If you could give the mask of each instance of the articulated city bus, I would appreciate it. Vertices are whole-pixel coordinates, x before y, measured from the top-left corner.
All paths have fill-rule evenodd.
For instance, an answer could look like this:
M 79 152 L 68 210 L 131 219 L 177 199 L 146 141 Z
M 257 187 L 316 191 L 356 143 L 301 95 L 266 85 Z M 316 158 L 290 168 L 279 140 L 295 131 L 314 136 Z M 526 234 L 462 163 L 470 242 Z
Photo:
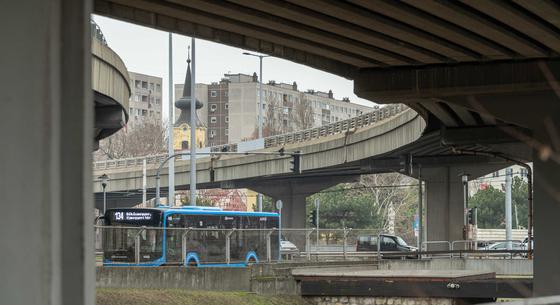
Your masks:
M 163 206 L 155 208 L 119 208 L 107 210 L 103 218 L 104 225 L 102 229 L 104 261 L 104 266 L 152 266 L 184 264 L 190 266 L 246 266 L 266 259 L 268 254 L 274 261 L 278 258 L 280 249 L 278 231 L 271 229 L 280 227 L 278 213 L 228 211 L 209 207 L 176 207 L 172 208 Z M 228 245 L 230 256 L 226 254 Z M 270 249 L 266 244 L 270 240 Z M 255 229 L 269 229 L 271 230 L 253 230 Z M 226 238 L 229 234 L 229 244 Z

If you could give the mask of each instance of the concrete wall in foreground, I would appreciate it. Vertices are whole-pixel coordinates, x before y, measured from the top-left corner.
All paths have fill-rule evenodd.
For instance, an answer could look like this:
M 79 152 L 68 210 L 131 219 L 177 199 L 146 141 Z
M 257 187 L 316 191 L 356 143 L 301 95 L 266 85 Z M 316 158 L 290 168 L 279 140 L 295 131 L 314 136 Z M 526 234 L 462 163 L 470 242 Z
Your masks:
M 193 268 L 171 267 L 98 267 L 96 273 L 97 288 L 174 288 L 196 290 L 237 291 L 251 291 L 250 282 L 251 274 L 249 269 L 243 268 Z
M 420 298 L 398 297 L 345 297 L 347 296 L 337 297 L 322 296 L 320 297 L 312 297 L 304 298 L 312 304 L 319 305 L 337 305 L 341 304 L 348 305 L 429 305 L 453 305 L 458 304 L 457 300 L 446 298 Z
M 378 268 L 382 270 L 462 270 L 485 271 L 495 272 L 498 275 L 521 276 L 533 276 L 533 261 L 524 259 L 457 259 L 459 258 L 451 259 L 439 258 L 430 260 L 384 260 L 379 262 Z

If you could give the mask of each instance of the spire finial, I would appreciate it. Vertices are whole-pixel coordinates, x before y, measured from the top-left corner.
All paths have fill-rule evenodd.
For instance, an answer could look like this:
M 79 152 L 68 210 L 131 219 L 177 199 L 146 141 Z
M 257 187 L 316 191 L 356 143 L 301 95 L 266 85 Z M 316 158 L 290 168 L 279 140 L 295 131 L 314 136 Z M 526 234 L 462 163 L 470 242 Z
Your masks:
M 191 62 L 190 55 L 190 48 L 191 48 L 189 44 L 188 49 L 188 56 L 187 63 L 190 63 Z

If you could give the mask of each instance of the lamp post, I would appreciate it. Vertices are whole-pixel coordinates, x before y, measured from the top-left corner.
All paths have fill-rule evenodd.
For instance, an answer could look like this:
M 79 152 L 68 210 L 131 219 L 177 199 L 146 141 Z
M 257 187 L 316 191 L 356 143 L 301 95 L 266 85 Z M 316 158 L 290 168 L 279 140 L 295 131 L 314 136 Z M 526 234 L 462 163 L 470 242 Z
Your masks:
M 109 177 L 105 174 L 104 174 L 98 178 L 101 179 L 101 183 L 103 190 L 103 214 L 107 213 L 106 212 L 106 188 L 108 184 Z
M 266 55 L 260 55 L 254 54 L 247 52 L 243 52 L 243 55 L 254 56 L 259 58 L 259 100 L 258 123 L 258 137 L 259 139 L 263 137 L 262 132 L 263 120 L 263 116 L 262 112 L 263 108 L 263 94 L 262 85 L 263 81 L 262 72 L 262 66 L 263 58 L 268 57 L 270 56 Z M 262 194 L 258 193 L 257 200 L 258 210 L 262 212 Z

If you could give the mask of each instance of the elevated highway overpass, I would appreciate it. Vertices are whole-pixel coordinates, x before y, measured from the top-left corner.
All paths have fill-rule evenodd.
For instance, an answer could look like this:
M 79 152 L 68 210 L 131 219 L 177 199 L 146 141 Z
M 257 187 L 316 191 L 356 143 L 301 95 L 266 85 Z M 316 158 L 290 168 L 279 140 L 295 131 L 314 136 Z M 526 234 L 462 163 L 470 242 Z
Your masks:
M 306 227 L 305 197 L 342 182 L 352 181 L 365 174 L 399 171 L 402 167 L 402 155 L 412 155 L 415 167 L 413 174 L 427 181 L 428 214 L 427 218 L 428 240 L 462 240 L 462 187 L 460 173 L 469 173 L 473 179 L 507 165 L 504 161 L 478 157 L 455 155 L 451 152 L 452 146 L 443 145 L 441 131 L 425 132 L 425 120 L 411 108 L 396 104 L 357 117 L 320 127 L 288 134 L 264 138 L 265 149 L 259 151 L 277 151 L 282 148 L 286 151 L 301 151 L 301 174 L 293 173 L 290 169 L 291 156 L 257 155 L 203 157 L 197 160 L 197 188 L 249 188 L 284 202 L 283 223 L 286 227 L 297 228 Z M 133 206 L 141 202 L 143 185 L 143 160 L 147 161 L 147 186 L 148 198 L 154 198 L 156 170 L 166 156 L 161 156 L 94 162 L 94 178 L 106 173 L 110 177 L 107 200 L 109 207 Z M 188 189 L 190 182 L 190 162 L 176 161 L 175 182 L 177 189 Z M 97 208 L 103 208 L 103 196 L 101 182 L 96 178 L 94 185 Z M 488 146 L 459 144 L 454 147 L 485 152 L 491 150 Z M 211 149 L 218 151 L 223 150 L 236 151 L 237 143 Z M 167 170 L 161 172 L 163 191 L 168 187 Z M 506 140 L 507 144 L 514 145 L 515 139 Z M 453 142 L 453 137 L 446 134 L 445 139 Z
M 552 253 L 560 252 L 557 236 L 546 229 L 555 225 L 555 215 L 560 214 L 560 194 L 554 181 L 560 181 L 560 126 L 559 78 L 560 74 L 560 6 L 553 1 L 512 0 L 508 1 L 418 1 L 350 0 L 346 1 L 318 0 L 292 0 L 279 2 L 240 0 L 218 2 L 196 1 L 160 1 L 96 0 L 93 12 L 103 15 L 139 24 L 209 40 L 294 61 L 354 80 L 354 91 L 358 96 L 381 103 L 405 103 L 415 110 L 426 120 L 426 132 L 454 129 L 456 142 L 477 146 L 483 141 L 492 151 L 534 163 L 534 221 L 541 259 L 535 262 L 536 294 L 560 293 L 551 283 L 560 281 L 560 266 L 552 270 L 543 263 L 556 260 Z M 516 128 L 512 131 L 505 128 L 505 134 L 524 146 L 506 144 L 492 145 L 494 132 L 485 132 L 481 127 L 502 130 L 504 126 Z M 431 177 L 425 177 L 428 185 L 441 177 L 451 180 L 457 173 L 454 166 L 443 166 Z M 441 190 L 448 204 L 444 211 L 456 210 L 457 200 L 453 199 L 453 183 Z
M 48 299 L 54 304 L 93 304 L 93 268 L 91 222 L 92 193 L 91 153 L 95 122 L 92 104 L 90 14 L 95 13 L 151 27 L 226 44 L 291 60 L 354 80 L 356 95 L 383 103 L 405 103 L 418 112 L 425 120 L 427 133 L 432 132 L 434 144 L 445 132 L 455 131 L 454 142 L 477 147 L 483 141 L 492 150 L 534 161 L 534 213 L 537 250 L 535 254 L 535 295 L 559 294 L 560 266 L 557 262 L 560 245 L 555 228 L 560 210 L 560 197 L 556 181 L 560 181 L 559 148 L 558 141 L 560 112 L 557 94 L 559 71 L 559 8 L 556 2 L 548 0 L 474 1 L 348 1 L 292 0 L 279 2 L 235 0 L 217 2 L 199 1 L 67 0 L 47 1 L 34 0 L 25 2 L 12 1 L 0 11 L 0 29 L 6 38 L 0 53 L 3 66 L 0 121 L 4 149 L 0 151 L 0 187 L 6 215 L 26 215 L 25 222 L 19 217 L 8 217 L 0 234 L 11 258 L 0 263 L 3 274 L 12 280 L 0 288 L 6 303 L 39 304 Z M 501 131 L 503 126 L 519 128 L 525 132 L 506 133 L 525 146 L 520 150 L 502 140 L 497 144 L 482 127 Z M 444 184 L 442 196 L 446 203 L 441 219 L 457 210 L 453 184 Z M 453 178 L 457 160 L 447 159 L 450 163 L 437 168 L 441 177 Z M 488 159 L 480 158 L 478 164 L 485 165 Z

